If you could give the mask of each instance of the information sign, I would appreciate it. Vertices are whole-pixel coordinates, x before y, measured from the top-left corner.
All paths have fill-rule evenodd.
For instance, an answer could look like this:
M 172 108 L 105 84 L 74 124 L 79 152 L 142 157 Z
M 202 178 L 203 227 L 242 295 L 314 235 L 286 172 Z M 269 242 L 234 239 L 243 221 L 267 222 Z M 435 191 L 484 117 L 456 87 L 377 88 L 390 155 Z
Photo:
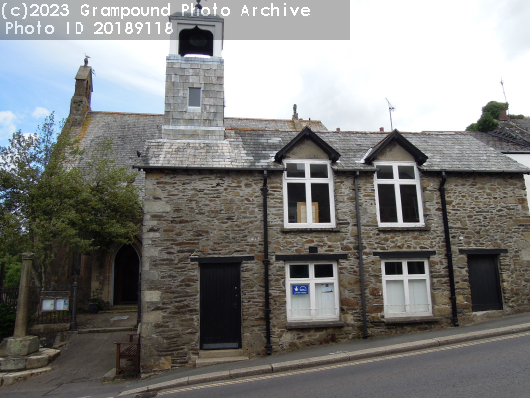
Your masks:
M 308 285 L 292 285 L 292 294 L 295 295 L 307 295 L 308 293 Z

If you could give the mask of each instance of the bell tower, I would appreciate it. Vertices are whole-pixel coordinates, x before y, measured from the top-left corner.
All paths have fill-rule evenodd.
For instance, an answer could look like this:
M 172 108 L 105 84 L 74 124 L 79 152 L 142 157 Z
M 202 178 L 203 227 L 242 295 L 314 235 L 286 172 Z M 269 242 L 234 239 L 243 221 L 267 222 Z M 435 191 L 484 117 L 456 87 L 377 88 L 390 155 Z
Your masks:
M 164 124 L 162 128 L 163 138 L 170 139 L 193 140 L 224 140 L 224 62 L 221 56 L 223 43 L 224 21 L 220 16 L 201 16 L 200 9 L 196 8 L 193 13 L 174 13 L 169 17 L 172 24 L 173 31 L 170 41 L 170 52 L 166 59 L 166 78 Z

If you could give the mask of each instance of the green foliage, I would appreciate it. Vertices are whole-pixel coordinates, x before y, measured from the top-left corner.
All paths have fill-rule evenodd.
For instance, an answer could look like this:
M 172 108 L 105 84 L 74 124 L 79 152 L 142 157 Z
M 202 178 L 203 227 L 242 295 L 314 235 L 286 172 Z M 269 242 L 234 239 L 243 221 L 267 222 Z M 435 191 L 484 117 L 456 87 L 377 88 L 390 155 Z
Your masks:
M 5 337 L 13 335 L 15 324 L 16 314 L 16 310 L 11 306 L 5 305 L 7 304 L 0 303 L 0 335 Z
M 524 119 L 525 117 L 525 116 L 521 114 L 517 115 L 514 115 L 510 114 L 509 117 L 511 119 Z
M 24 251 L 34 251 L 40 267 L 41 278 L 58 257 L 59 249 L 87 253 L 92 250 L 109 248 L 113 242 L 130 243 L 139 230 L 141 207 L 138 193 L 139 189 L 132 184 L 136 174 L 123 167 L 118 167 L 111 155 L 111 140 L 102 144 L 88 156 L 80 150 L 68 127 L 63 128 L 61 134 L 56 134 L 53 112 L 39 130 L 38 134 L 26 135 L 16 131 L 7 147 L 0 148 L 0 203 L 1 207 L 0 222 L 0 256 L 14 255 Z
M 4 286 L 11 287 L 17 287 L 20 285 L 20 281 L 22 266 L 22 262 L 20 256 L 11 256 L 8 254 L 4 257 L 5 265 L 6 263 Z
M 502 110 L 507 110 L 509 106 L 508 102 L 504 103 L 495 101 L 491 101 L 482 108 L 482 115 L 477 122 L 469 125 L 466 129 L 466 131 L 477 131 L 486 132 L 494 130 L 498 127 L 498 122 L 494 119 L 499 119 Z
M 467 128 L 466 126 L 466 131 L 479 131 L 477 124 L 478 123 L 474 123 L 470 124 Z
M 95 295 L 93 295 L 91 299 L 90 298 L 89 303 L 94 304 L 96 304 L 98 308 L 98 311 L 102 311 L 108 309 L 107 304 L 106 302 L 102 300 L 99 296 Z
M 489 101 L 487 105 L 482 108 L 483 115 L 485 113 L 490 113 L 494 120 L 495 119 L 499 119 L 501 111 L 502 110 L 507 110 L 509 104 L 507 103 L 502 103 L 495 101 Z
M 498 123 L 490 113 L 486 112 L 485 111 L 477 122 L 477 126 L 478 130 L 482 132 L 486 132 L 494 130 L 498 127 Z

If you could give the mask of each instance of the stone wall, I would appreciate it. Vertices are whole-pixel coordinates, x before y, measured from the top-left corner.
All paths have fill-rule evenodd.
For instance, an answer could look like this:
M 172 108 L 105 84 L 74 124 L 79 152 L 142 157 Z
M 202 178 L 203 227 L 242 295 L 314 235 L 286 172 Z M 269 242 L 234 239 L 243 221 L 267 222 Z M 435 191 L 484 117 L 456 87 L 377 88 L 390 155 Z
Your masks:
M 231 172 L 191 171 L 152 172 L 146 174 L 143 233 L 142 286 L 142 369 L 147 372 L 193 363 L 199 352 L 199 264 L 190 260 L 190 256 L 255 256 L 255 261 L 243 261 L 241 270 L 243 347 L 247 355 L 264 354 L 265 336 L 264 305 L 262 200 L 260 188 L 263 182 L 261 173 L 236 171 Z M 283 229 L 282 173 L 271 172 L 269 176 L 269 234 L 271 333 L 274 353 L 306 346 L 347 341 L 359 337 L 362 329 L 361 295 L 357 246 L 354 182 L 352 173 L 336 173 L 334 177 L 337 228 L 322 231 Z M 369 334 L 401 333 L 449 326 L 451 314 L 447 265 L 439 188 L 441 177 L 439 173 L 423 173 L 421 177 L 426 227 L 409 229 L 379 228 L 377 224 L 373 173 L 360 173 L 359 182 Z M 500 273 L 505 312 L 510 313 L 530 310 L 526 286 L 530 278 L 528 267 L 530 259 L 530 221 L 522 175 L 506 174 L 448 174 L 446 186 L 447 204 L 455 267 L 458 313 L 461 325 L 472 321 L 471 303 L 466 256 L 458 253 L 459 248 L 506 248 L 509 253 L 500 255 Z M 318 253 L 348 253 L 348 259 L 338 261 L 341 320 L 345 323 L 344 327 L 287 330 L 286 322 L 285 262 L 275 260 L 275 255 L 308 253 L 309 246 L 318 247 Z M 439 318 L 439 322 L 390 325 L 384 324 L 381 267 L 381 260 L 373 251 L 435 251 L 429 262 L 433 315 Z

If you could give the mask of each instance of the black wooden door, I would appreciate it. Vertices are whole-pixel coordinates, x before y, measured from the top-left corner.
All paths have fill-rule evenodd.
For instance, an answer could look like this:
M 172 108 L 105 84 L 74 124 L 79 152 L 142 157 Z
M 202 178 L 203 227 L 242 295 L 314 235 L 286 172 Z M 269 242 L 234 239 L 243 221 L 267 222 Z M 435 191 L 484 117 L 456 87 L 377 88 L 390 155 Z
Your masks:
M 240 282 L 240 263 L 228 263 L 224 264 L 200 264 L 200 331 L 201 349 L 232 349 L 241 347 L 241 305 Z
M 469 279 L 471 291 L 472 307 L 472 311 L 503 310 L 502 297 L 496 255 L 468 255 L 468 259 Z

